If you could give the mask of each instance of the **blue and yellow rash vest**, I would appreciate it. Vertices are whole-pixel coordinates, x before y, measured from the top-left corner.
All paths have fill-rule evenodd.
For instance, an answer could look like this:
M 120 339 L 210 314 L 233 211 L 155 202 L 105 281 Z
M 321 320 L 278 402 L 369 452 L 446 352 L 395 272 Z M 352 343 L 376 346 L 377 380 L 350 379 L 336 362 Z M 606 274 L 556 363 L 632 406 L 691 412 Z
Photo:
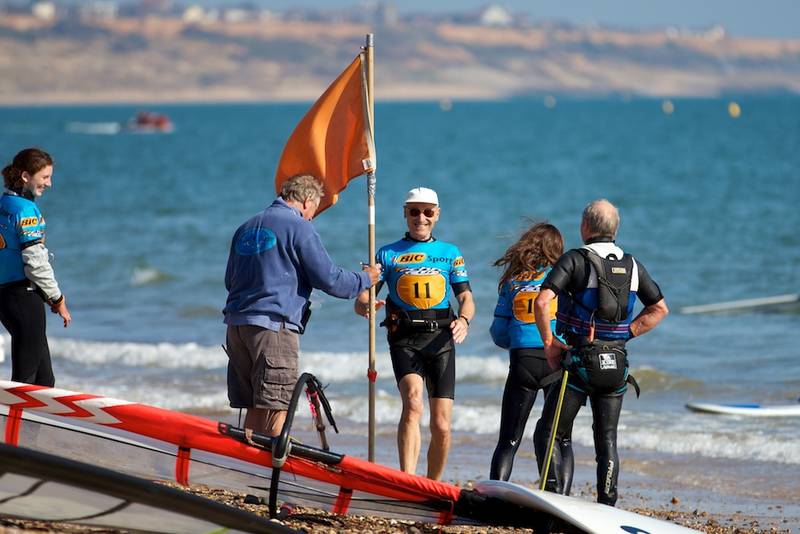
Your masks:
M 497 346 L 507 349 L 530 348 L 543 348 L 543 343 L 537 327 L 534 306 L 534 301 L 540 292 L 542 283 L 552 268 L 546 268 L 539 271 L 526 271 L 505 282 L 500 290 L 490 331 L 493 340 Z M 553 299 L 550 306 L 549 315 L 551 330 L 555 330 L 555 317 L 557 305 L 557 299 Z
M 0 198 L 0 284 L 15 282 L 26 279 L 22 254 L 22 250 L 30 246 L 40 243 L 44 243 L 46 226 L 45 221 L 35 202 L 10 191 L 6 190 Z
M 468 284 L 469 280 L 464 259 L 457 246 L 433 239 L 425 242 L 420 242 L 407 237 L 381 248 L 376 255 L 376 261 L 383 265 L 382 280 L 388 287 L 389 297 L 394 304 L 406 311 L 434 309 L 447 309 L 453 284 Z

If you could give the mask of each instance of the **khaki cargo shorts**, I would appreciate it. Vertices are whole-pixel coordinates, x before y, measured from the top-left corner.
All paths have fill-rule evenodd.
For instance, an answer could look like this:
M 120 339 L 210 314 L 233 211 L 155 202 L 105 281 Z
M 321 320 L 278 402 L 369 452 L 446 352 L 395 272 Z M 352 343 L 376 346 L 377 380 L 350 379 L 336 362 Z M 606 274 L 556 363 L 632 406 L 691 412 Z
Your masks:
M 227 350 L 229 359 L 227 376 L 228 394 L 231 408 L 255 408 L 284 410 L 288 408 L 294 386 L 298 377 L 297 371 L 299 348 L 299 334 L 283 327 L 277 332 L 262 327 L 250 325 L 229 325 L 227 331 Z

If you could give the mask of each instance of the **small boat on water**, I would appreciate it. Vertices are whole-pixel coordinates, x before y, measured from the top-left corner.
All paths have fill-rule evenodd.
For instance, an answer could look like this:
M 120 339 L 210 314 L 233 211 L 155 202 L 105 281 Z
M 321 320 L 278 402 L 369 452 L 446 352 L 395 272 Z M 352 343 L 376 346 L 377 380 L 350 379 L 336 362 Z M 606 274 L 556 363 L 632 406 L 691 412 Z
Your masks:
M 126 129 L 133 132 L 150 133 L 170 133 L 175 129 L 170 118 L 163 114 L 147 111 L 140 111 L 126 123 Z

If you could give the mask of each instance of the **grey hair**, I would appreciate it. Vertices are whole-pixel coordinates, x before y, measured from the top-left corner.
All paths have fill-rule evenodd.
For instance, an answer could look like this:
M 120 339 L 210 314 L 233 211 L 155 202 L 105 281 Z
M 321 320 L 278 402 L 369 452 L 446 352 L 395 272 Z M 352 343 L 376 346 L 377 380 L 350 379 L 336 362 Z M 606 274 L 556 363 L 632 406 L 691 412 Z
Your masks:
M 299 202 L 303 202 L 307 200 L 320 200 L 324 195 L 324 189 L 322 185 L 316 178 L 309 174 L 299 174 L 290 178 L 282 184 L 280 195 L 284 200 L 293 200 Z
M 595 236 L 602 236 L 615 237 L 619 226 L 620 220 L 619 214 L 617 209 L 611 202 L 606 199 L 598 199 L 589 203 L 584 209 L 582 219 L 588 230 L 590 235 Z

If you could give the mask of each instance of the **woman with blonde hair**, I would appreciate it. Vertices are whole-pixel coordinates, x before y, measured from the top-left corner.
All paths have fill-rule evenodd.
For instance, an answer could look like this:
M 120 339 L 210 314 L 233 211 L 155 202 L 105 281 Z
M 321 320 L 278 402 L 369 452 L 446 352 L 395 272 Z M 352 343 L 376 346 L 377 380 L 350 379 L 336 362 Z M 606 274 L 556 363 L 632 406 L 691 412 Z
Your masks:
M 555 226 L 546 222 L 537 222 L 526 230 L 517 242 L 511 245 L 493 265 L 504 268 L 498 287 L 499 296 L 490 332 L 496 345 L 509 351 L 510 366 L 503 396 L 501 421 L 498 442 L 492 459 L 490 479 L 508 480 L 512 471 L 514 457 L 523 434 L 527 420 L 539 390 L 548 388 L 541 381 L 553 373 L 546 360 L 540 335 L 536 326 L 534 303 L 542 282 L 563 252 L 564 243 L 561 234 Z M 537 424 L 534 436 L 534 444 L 540 469 L 546 447 L 546 438 L 541 421 Z M 550 310 L 551 326 L 555 324 L 555 304 Z M 571 451 L 561 451 L 565 459 L 572 458 Z

